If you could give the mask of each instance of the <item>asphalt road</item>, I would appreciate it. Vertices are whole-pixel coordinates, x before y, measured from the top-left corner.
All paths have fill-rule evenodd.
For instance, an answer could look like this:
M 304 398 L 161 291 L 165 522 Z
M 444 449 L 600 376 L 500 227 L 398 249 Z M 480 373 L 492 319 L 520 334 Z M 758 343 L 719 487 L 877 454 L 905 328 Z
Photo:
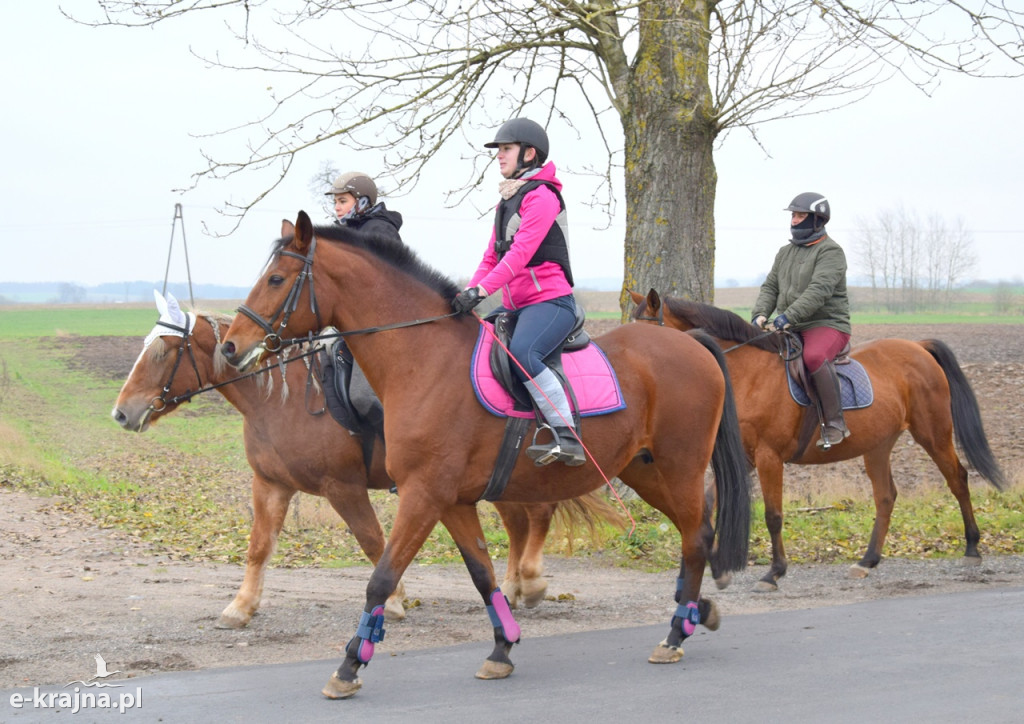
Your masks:
M 141 704 L 125 711 L 36 708 L 32 688 L 0 692 L 0 722 L 52 721 L 58 715 L 73 721 L 170 722 L 420 722 L 553 721 L 561 724 L 634 721 L 797 722 L 1024 722 L 1024 587 L 988 591 L 930 596 L 910 596 L 835 607 L 726 617 L 719 632 L 701 631 L 687 642 L 685 659 L 676 665 L 650 665 L 645 660 L 668 626 L 649 626 L 526 640 L 512 650 L 516 671 L 504 681 L 478 681 L 472 676 L 490 649 L 478 643 L 391 655 L 380 651 L 362 675 L 364 687 L 352 700 L 328 701 L 318 693 L 340 660 L 173 673 L 121 681 L 124 687 L 106 692 L 141 692 Z M 67 687 L 43 687 L 39 694 L 70 691 Z M 11 705 L 14 694 L 25 697 L 20 709 Z

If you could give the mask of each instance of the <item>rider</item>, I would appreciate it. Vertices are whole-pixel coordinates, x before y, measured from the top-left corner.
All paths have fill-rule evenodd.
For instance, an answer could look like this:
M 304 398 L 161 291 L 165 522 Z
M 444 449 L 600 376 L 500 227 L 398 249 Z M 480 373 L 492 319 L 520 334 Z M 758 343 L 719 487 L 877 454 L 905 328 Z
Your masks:
M 830 206 L 826 197 L 813 191 L 797 195 L 785 210 L 791 212 L 791 242 L 779 250 L 752 310 L 753 325 L 768 330 L 768 318 L 774 310 L 780 312 L 771 325 L 777 331 L 792 329 L 801 336 L 803 348 L 803 360 L 814 389 L 822 431 L 818 446 L 825 449 L 840 443 L 850 434 L 844 422 L 838 377 L 832 361 L 848 342 L 852 333 L 846 282 L 847 264 L 843 249 L 827 234 L 825 226 L 830 219 Z
M 517 118 L 505 122 L 485 148 L 498 148 L 496 156 L 503 179 L 499 184 L 500 199 L 487 249 L 467 288 L 456 296 L 452 304 L 457 312 L 467 312 L 501 287 L 503 309 L 517 318 L 508 349 L 525 371 L 515 368 L 555 438 L 550 443 L 530 446 L 526 454 L 540 466 L 557 460 L 573 467 L 585 463 L 584 450 L 574 428 L 569 402 L 559 378 L 542 361 L 562 344 L 576 323 L 576 305 L 572 292 L 573 282 L 569 258 L 565 205 L 553 163 L 547 161 L 550 141 L 544 129 L 531 119 Z
M 388 210 L 383 202 L 377 203 L 378 191 L 374 180 L 364 173 L 356 171 L 342 174 L 335 179 L 331 189 L 325 195 L 334 197 L 334 207 L 337 224 L 400 241 L 399 231 L 403 221 L 400 213 Z
M 401 214 L 387 209 L 383 202 L 377 203 L 378 190 L 374 180 L 365 173 L 354 171 L 337 176 L 326 196 L 333 196 L 337 224 L 398 242 L 402 241 L 399 231 L 403 222 Z M 369 384 L 359 366 L 355 362 L 344 340 L 340 338 L 336 351 L 339 361 L 352 367 L 348 387 L 348 395 L 352 407 L 365 422 L 383 439 L 383 409 L 378 397 Z

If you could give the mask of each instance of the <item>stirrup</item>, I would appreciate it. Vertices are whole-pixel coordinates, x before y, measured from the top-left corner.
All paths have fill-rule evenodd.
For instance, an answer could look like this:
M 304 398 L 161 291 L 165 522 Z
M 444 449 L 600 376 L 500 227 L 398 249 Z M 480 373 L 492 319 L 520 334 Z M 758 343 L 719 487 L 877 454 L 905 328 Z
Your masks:
M 816 442 L 816 446 L 820 449 L 827 451 L 833 446 L 838 445 L 851 435 L 848 429 L 842 429 L 832 426 L 828 426 L 822 429 L 819 439 Z M 839 434 L 839 439 L 834 442 L 828 439 L 829 430 Z
M 585 454 L 581 446 L 571 445 L 575 440 L 569 441 L 564 450 L 561 436 L 549 425 L 545 424 L 538 427 L 533 436 L 534 444 L 527 448 L 526 455 L 538 466 L 545 466 L 554 462 L 562 462 L 569 466 L 576 466 L 583 465 L 586 461 Z M 542 429 L 549 429 L 553 437 L 552 442 L 536 445 L 536 437 Z M 572 435 L 572 432 L 566 429 L 567 437 Z M 575 451 L 570 448 L 577 447 L 581 448 Z

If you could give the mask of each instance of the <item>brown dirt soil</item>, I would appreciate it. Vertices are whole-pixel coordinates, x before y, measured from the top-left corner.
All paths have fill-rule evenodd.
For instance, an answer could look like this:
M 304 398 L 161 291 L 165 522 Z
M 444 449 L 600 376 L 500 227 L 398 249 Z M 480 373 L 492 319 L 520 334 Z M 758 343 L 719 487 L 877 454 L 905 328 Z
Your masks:
M 242 578 L 241 566 L 175 561 L 125 533 L 97 527 L 92 520 L 63 509 L 56 500 L 31 497 L 0 481 L 0 595 L 4 625 L 0 645 L 0 688 L 65 683 L 91 674 L 97 652 L 124 676 L 135 677 L 161 671 L 325 659 L 324 679 L 340 659 L 339 650 L 354 633 L 370 569 L 269 569 L 261 609 L 245 631 L 215 630 L 218 614 L 230 602 Z M 704 592 L 720 604 L 726 626 L 731 615 L 849 603 L 883 597 L 1024 585 L 1024 556 L 987 556 L 979 566 L 956 559 L 908 560 L 886 559 L 866 580 L 848 579 L 847 565 L 792 565 L 776 594 L 753 593 L 750 589 L 766 568 L 753 565 L 722 592 L 708 582 Z M 646 624 L 667 624 L 671 615 L 674 572 L 644 573 L 612 567 L 598 555 L 585 558 L 547 558 L 548 599 L 535 609 L 516 612 L 526 638 Z M 942 325 L 930 327 L 858 326 L 855 342 L 882 336 L 943 339 L 955 350 L 978 396 L 992 448 L 1015 486 L 1024 478 L 1024 335 L 1019 327 L 991 325 Z M 410 608 L 405 621 L 388 624 L 387 638 L 378 648 L 378 655 L 479 640 L 481 661 L 490 650 L 491 627 L 463 566 L 415 566 L 405 576 Z M 138 351 L 138 338 L 97 339 L 81 351 L 75 363 L 118 379 L 125 378 Z M 899 445 L 893 460 L 901 492 L 925 482 L 934 486 L 937 473 L 912 445 Z M 789 489 L 812 485 L 823 469 L 791 468 L 786 471 Z M 869 495 L 859 462 L 837 465 L 831 474 L 861 480 L 859 495 Z M 688 646 L 714 645 L 702 628 Z M 593 335 L 613 323 L 590 322 Z M 495 562 L 500 578 L 505 562 Z

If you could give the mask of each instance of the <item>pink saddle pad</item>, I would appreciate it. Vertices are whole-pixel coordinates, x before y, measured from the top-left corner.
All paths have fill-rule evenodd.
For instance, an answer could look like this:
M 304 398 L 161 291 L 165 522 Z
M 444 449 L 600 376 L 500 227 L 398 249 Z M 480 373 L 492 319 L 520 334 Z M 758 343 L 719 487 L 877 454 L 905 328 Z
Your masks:
M 581 350 L 561 354 L 562 365 L 579 404 L 579 415 L 584 416 L 596 416 L 624 409 L 626 405 L 615 373 L 603 352 L 596 343 L 592 342 Z M 490 366 L 491 349 L 495 341 L 492 323 L 484 322 L 481 326 L 472 360 L 471 377 L 476 396 L 485 409 L 496 416 L 509 417 L 533 417 L 532 411 L 516 410 L 513 398 L 503 387 L 494 375 Z

